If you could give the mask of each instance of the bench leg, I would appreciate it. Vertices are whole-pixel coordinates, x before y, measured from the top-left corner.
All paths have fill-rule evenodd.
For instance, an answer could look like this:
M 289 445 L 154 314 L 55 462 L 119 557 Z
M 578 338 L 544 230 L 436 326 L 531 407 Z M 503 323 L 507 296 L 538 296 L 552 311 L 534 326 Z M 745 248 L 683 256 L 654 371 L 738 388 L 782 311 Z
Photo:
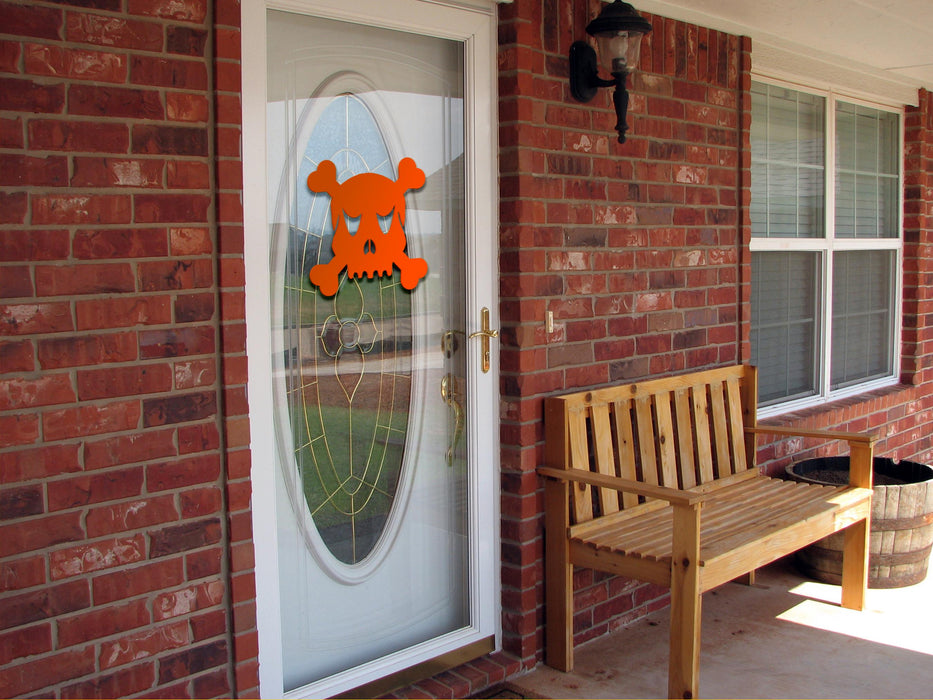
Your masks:
M 851 525 L 844 530 L 843 565 L 842 574 L 842 607 L 857 610 L 864 610 L 866 596 L 869 558 L 869 519 L 866 518 Z
M 842 607 L 863 611 L 866 597 L 869 558 L 870 510 L 864 519 L 849 526 L 844 530 L 842 581 Z M 872 489 L 873 444 L 857 444 L 853 442 L 850 446 L 850 483 L 854 486 Z
M 566 482 L 548 479 L 545 485 L 546 540 L 545 563 L 546 664 L 565 673 L 573 670 L 573 566 L 570 561 L 567 534 L 569 523 L 568 503 L 569 499 L 569 489 Z
M 668 698 L 698 698 L 698 685 L 701 609 L 699 550 L 700 509 L 698 504 L 693 507 L 675 507 L 673 523 L 674 533 L 672 556 L 670 650 Z

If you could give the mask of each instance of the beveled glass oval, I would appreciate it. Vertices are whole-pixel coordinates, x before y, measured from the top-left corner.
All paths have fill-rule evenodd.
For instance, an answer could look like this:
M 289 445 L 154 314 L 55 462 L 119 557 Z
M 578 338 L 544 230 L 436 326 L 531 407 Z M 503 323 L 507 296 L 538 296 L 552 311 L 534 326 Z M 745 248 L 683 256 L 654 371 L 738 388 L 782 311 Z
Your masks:
M 293 441 L 294 463 L 299 475 L 303 497 L 317 534 L 331 556 L 344 565 L 358 565 L 369 557 L 385 533 L 397 497 L 404 461 L 412 377 L 411 295 L 400 286 L 397 272 L 390 277 L 349 279 L 343 271 L 336 295 L 326 298 L 307 278 L 312 266 L 330 261 L 333 232 L 329 195 L 310 192 L 303 184 L 323 159 L 335 163 L 339 184 L 360 173 L 373 172 L 394 178 L 393 160 L 373 113 L 359 95 L 346 93 L 327 99 L 310 132 L 298 168 L 298 201 L 293 204 L 287 254 L 284 310 L 294 328 L 295 348 L 285 356 L 286 373 L 290 380 L 287 403 Z

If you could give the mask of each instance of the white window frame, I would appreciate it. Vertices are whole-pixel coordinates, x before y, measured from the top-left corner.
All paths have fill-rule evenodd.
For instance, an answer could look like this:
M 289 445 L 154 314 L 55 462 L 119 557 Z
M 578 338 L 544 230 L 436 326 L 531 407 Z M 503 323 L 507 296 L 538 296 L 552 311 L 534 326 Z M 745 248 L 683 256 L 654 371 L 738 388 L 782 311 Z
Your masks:
M 824 207 L 824 238 L 775 238 L 751 236 L 750 249 L 752 254 L 764 252 L 800 252 L 817 253 L 820 259 L 819 320 L 819 335 L 817 343 L 816 393 L 811 396 L 770 404 L 759 409 L 758 416 L 764 418 L 815 406 L 897 384 L 899 380 L 902 357 L 903 249 L 904 163 L 905 122 L 903 105 L 869 100 L 829 87 L 818 88 L 753 72 L 753 81 L 815 95 L 825 98 Z M 890 238 L 860 238 L 835 237 L 835 181 L 836 145 L 835 140 L 836 106 L 839 101 L 897 114 L 899 118 L 898 141 L 898 173 L 897 236 Z M 890 375 L 865 381 L 836 390 L 831 389 L 830 363 L 832 355 L 832 287 L 833 257 L 836 252 L 890 250 L 895 252 L 895 267 L 892 285 L 894 291 L 891 345 L 892 368 Z

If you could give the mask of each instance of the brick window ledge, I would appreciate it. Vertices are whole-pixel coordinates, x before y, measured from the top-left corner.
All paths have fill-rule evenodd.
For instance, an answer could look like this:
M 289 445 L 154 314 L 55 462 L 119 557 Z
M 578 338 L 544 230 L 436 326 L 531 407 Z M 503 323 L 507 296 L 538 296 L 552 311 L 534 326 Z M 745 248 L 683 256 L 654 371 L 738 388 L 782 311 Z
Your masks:
M 839 429 L 850 424 L 868 421 L 865 427 L 847 427 L 848 432 L 859 432 L 871 429 L 870 417 L 877 412 L 887 412 L 895 406 L 908 403 L 916 398 L 917 386 L 901 382 L 893 385 L 838 399 L 821 404 L 781 414 L 759 421 L 761 426 L 792 426 L 809 429 Z
M 833 430 L 847 432 L 870 432 L 878 438 L 875 448 L 875 455 L 901 459 L 925 459 L 923 455 L 899 454 L 899 449 L 908 446 L 924 449 L 915 433 L 924 425 L 924 413 L 931 409 L 931 400 L 925 400 L 918 386 L 902 382 L 897 384 L 815 406 L 770 417 L 759 422 L 760 427 L 776 426 L 798 428 L 804 430 Z M 845 451 L 844 442 L 827 442 L 798 438 L 783 438 L 768 442 L 758 442 L 758 464 L 763 471 L 773 476 L 778 475 L 793 461 L 814 457 L 834 455 Z

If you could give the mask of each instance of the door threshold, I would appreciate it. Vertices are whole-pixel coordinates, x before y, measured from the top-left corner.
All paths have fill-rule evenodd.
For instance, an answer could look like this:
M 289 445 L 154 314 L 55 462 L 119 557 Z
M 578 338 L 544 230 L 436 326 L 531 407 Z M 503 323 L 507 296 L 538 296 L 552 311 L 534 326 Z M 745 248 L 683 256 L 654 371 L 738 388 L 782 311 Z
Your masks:
M 460 648 L 433 658 L 366 684 L 357 687 L 334 696 L 339 699 L 376 698 L 441 673 L 495 651 L 495 636 L 490 636 Z

